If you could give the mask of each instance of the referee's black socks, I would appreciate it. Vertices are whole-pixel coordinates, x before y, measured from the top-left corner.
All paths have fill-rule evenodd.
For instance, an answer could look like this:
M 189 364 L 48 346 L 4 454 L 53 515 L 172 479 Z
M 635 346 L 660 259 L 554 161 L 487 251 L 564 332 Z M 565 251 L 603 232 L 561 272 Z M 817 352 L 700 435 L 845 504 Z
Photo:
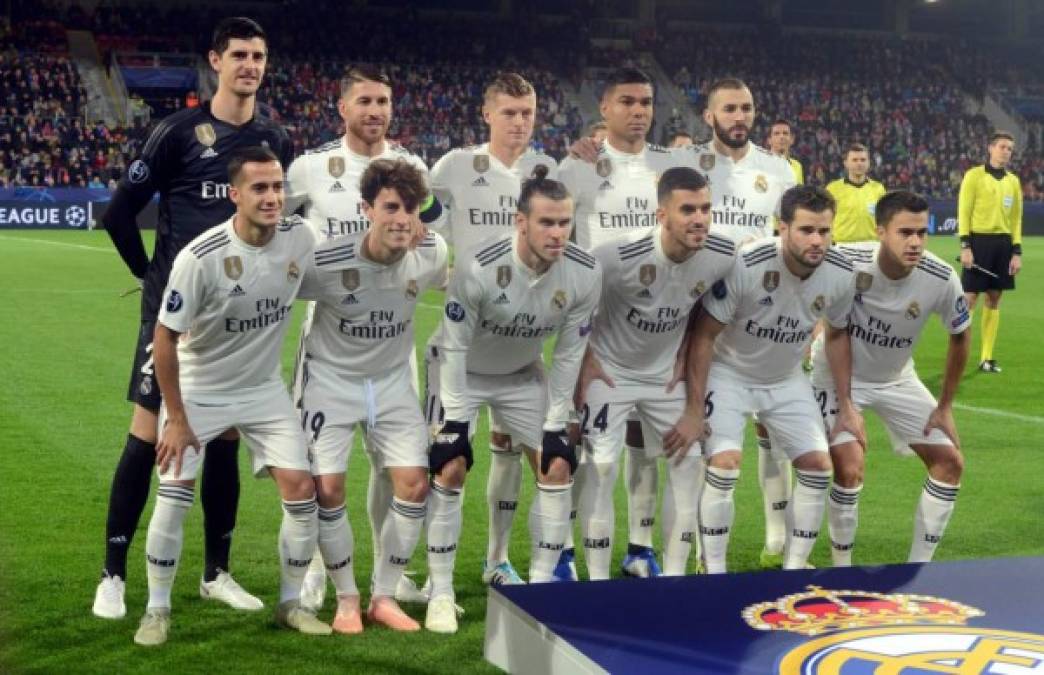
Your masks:
M 126 569 L 127 553 L 149 494 L 151 478 L 156 459 L 155 444 L 146 442 L 129 433 L 112 481 L 106 527 L 106 552 L 104 574 L 126 580 Z
M 228 440 L 218 438 L 207 444 L 204 457 L 200 495 L 204 515 L 205 557 L 204 580 L 208 582 L 215 580 L 220 571 L 228 571 L 232 536 L 235 525 L 240 493 L 240 485 L 238 465 L 238 439 Z

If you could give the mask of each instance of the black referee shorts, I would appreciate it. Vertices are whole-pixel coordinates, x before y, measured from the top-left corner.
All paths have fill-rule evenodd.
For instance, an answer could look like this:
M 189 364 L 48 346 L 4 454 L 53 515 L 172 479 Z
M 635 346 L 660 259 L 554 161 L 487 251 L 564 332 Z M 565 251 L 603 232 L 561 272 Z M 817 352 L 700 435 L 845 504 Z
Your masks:
M 143 319 L 141 323 L 134 358 L 127 396 L 127 400 L 153 412 L 159 412 L 162 400 L 158 383 L 155 376 L 152 346 L 155 321 Z
M 984 292 L 988 290 L 1014 290 L 1016 281 L 1009 273 L 1009 267 L 1012 256 L 1013 246 L 1011 236 L 1006 234 L 970 234 L 969 241 L 975 264 L 996 274 L 996 278 L 976 269 L 962 269 L 962 285 L 965 292 Z

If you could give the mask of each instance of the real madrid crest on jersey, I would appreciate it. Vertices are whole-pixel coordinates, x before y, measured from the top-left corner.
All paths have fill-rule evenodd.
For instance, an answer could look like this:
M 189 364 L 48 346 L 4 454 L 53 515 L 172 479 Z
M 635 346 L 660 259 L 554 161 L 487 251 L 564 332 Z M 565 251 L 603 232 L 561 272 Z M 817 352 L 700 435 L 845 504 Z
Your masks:
M 813 313 L 818 314 L 822 312 L 825 306 L 825 299 L 823 295 L 817 295 L 813 302 L 811 306 Z
M 690 291 L 690 298 L 696 299 L 700 297 L 705 293 L 706 289 L 706 283 L 701 279 Z
M 560 311 L 565 309 L 567 302 L 566 292 L 560 289 L 555 291 L 551 301 L 552 307 L 557 310 Z
M 300 276 L 300 271 L 298 266 L 295 261 L 291 260 L 289 263 L 287 271 L 287 281 L 290 282 L 297 280 Z
M 406 299 L 410 300 L 414 300 L 418 297 L 419 289 L 418 285 L 416 280 L 410 279 L 407 283 L 405 294 Z
M 223 262 L 225 275 L 230 279 L 235 281 L 241 278 L 243 271 L 242 259 L 238 256 L 229 256 L 224 258 Z
M 490 163 L 489 156 L 485 154 L 478 154 L 473 157 L 473 169 L 478 173 L 483 173 L 489 170 Z
M 754 186 L 755 190 L 759 193 L 763 193 L 767 192 L 768 188 L 768 180 L 764 174 L 758 174 L 754 182 Z
M 910 320 L 914 320 L 918 318 L 921 312 L 919 305 L 916 301 L 912 301 L 908 307 L 905 314 L 905 317 Z
M 613 169 L 611 160 L 608 158 L 600 158 L 596 164 L 596 173 L 603 178 L 607 177 L 611 174 Z
M 656 277 L 656 267 L 652 264 L 645 264 L 640 267 L 639 272 L 639 280 L 642 285 L 647 287 L 652 285 L 655 281 Z
M 856 278 L 856 288 L 857 292 L 861 293 L 865 292 L 871 288 L 873 281 L 873 277 L 870 273 L 864 272 L 858 272 Z
M 496 280 L 497 284 L 501 289 L 505 288 L 510 284 L 512 277 L 512 271 L 510 266 L 506 265 L 502 265 L 497 268 L 497 276 Z
M 360 274 L 358 269 L 354 268 L 342 270 L 341 278 L 343 287 L 349 292 L 353 292 L 360 286 Z
M 328 163 L 328 172 L 330 176 L 336 179 L 343 175 L 345 171 L 345 161 L 343 157 L 334 156 L 329 158 Z
M 764 289 L 768 292 L 772 292 L 779 286 L 780 278 L 780 273 L 777 271 L 766 271 L 764 275 L 762 284 Z
M 700 154 L 699 163 L 700 168 L 704 171 L 709 171 L 714 168 L 716 161 L 716 155 L 709 153 Z

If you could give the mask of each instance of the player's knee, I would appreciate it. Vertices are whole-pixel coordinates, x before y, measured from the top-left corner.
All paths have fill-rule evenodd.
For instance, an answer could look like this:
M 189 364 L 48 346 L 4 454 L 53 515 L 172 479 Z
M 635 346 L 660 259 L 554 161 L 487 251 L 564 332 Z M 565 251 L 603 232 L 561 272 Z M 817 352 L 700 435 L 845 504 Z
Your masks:
M 572 474 L 572 470 L 568 461 L 560 457 L 553 457 L 549 463 L 547 471 L 540 474 L 540 482 L 551 485 L 565 485 L 569 483 Z
M 311 475 L 305 471 L 283 471 L 279 473 L 278 482 L 282 499 L 289 501 L 306 501 L 315 497 L 316 493 L 315 484 Z
M 427 498 L 429 490 L 429 484 L 423 472 L 419 471 L 405 475 L 398 475 L 393 480 L 394 488 L 394 494 L 398 499 L 415 503 L 424 502 Z
M 984 302 L 986 306 L 991 309 L 998 309 L 1001 299 L 1001 294 L 998 292 L 988 292 Z
M 345 491 L 343 482 L 339 485 L 332 481 L 319 480 L 323 477 L 316 477 L 315 485 L 318 503 L 324 508 L 335 508 L 345 503 Z
M 448 461 L 440 468 L 435 473 L 440 484 L 451 489 L 458 489 L 463 486 L 467 473 L 467 466 L 465 457 L 458 456 Z
M 146 443 L 152 444 L 156 444 L 158 437 L 158 412 L 146 408 L 140 405 L 135 405 L 130 428 L 130 434 Z
M 741 465 L 741 453 L 732 451 L 730 452 L 724 452 L 711 455 L 707 461 L 708 467 L 725 470 L 739 470 Z
M 830 456 L 827 452 L 817 451 L 809 451 L 793 460 L 793 465 L 797 470 L 824 472 L 831 471 L 833 467 Z
M 625 440 L 626 445 L 632 448 L 641 449 L 645 448 L 645 443 L 640 422 L 632 421 L 627 421 Z
M 838 485 L 844 488 L 855 488 L 863 484 L 864 474 L 862 463 L 834 463 L 834 482 Z
M 938 458 L 934 460 L 929 468 L 929 474 L 935 479 L 948 484 L 954 485 L 959 483 L 964 469 L 964 460 L 962 454 L 955 448 L 951 446 L 948 452 L 940 454 Z

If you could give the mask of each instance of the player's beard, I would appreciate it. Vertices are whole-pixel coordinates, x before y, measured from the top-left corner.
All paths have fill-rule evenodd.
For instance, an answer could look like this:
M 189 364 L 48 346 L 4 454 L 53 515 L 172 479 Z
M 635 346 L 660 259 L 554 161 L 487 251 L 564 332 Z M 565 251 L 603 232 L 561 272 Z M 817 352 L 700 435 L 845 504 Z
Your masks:
M 715 116 L 713 126 L 714 136 L 725 145 L 734 149 L 740 149 L 746 146 L 749 140 L 749 130 L 746 126 L 740 125 L 733 126 L 742 126 L 744 131 L 742 139 L 735 139 L 729 136 L 731 131 L 721 126 Z

